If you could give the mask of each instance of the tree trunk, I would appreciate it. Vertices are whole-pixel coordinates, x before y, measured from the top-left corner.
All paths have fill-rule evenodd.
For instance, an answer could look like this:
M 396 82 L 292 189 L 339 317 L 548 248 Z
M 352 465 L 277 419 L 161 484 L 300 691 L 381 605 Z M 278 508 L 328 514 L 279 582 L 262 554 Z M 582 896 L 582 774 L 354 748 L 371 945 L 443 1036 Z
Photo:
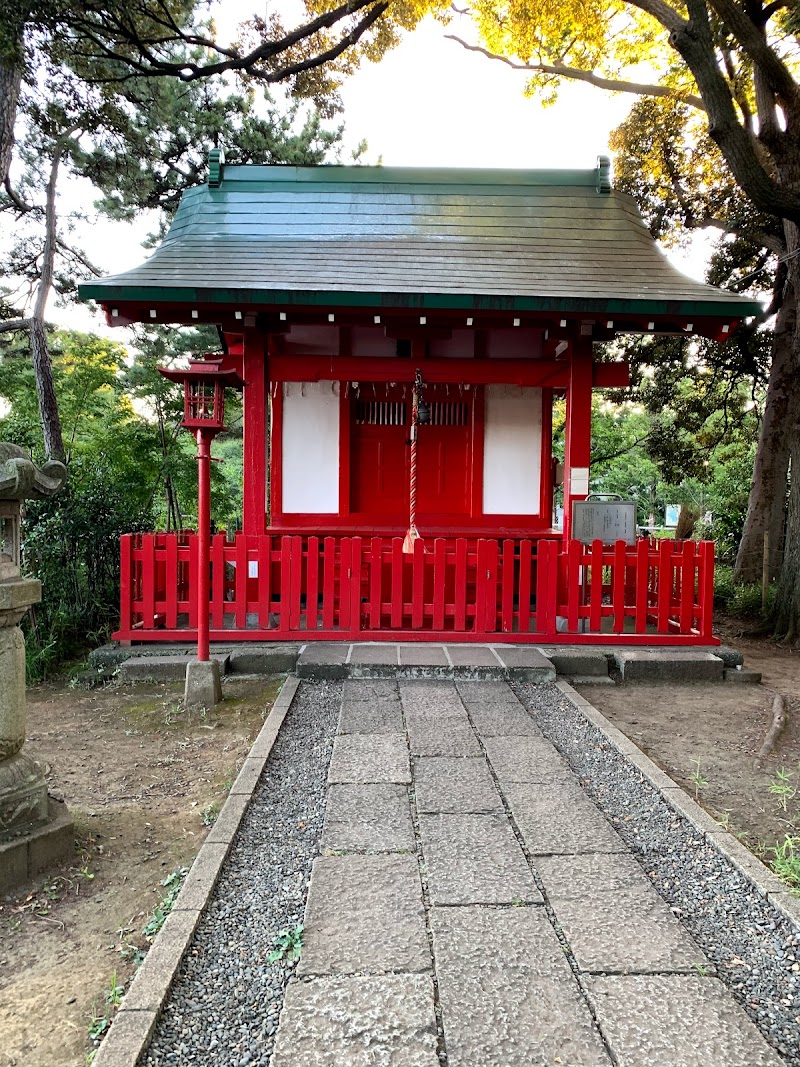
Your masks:
M 61 159 L 70 138 L 75 131 L 74 126 L 57 139 L 53 147 L 53 154 L 47 189 L 45 219 L 45 238 L 42 256 L 42 266 L 30 324 L 30 336 L 32 356 L 46 456 L 50 459 L 66 462 L 60 418 L 45 327 L 44 314 L 52 283 L 57 242 L 56 217 L 56 193 L 58 174 Z
M 4 21 L 2 28 L 3 43 L 0 47 L 0 187 L 5 181 L 10 167 L 14 142 L 14 132 L 23 68 L 23 22 L 17 26 L 8 24 Z
M 790 442 L 790 484 L 784 553 L 774 606 L 770 619 L 775 637 L 785 643 L 794 643 L 800 636 L 800 398 L 796 394 L 792 399 L 787 418 Z M 786 298 L 796 308 L 800 295 L 800 227 L 787 220 L 784 224 L 787 252 L 787 275 Z M 795 314 L 792 338 L 792 362 L 796 377 L 800 369 L 800 322 Z M 800 186 L 800 181 L 795 181 L 795 185 Z
M 791 424 L 790 413 L 792 397 L 800 390 L 795 352 L 798 323 L 797 300 L 793 289 L 788 287 L 776 320 L 772 344 L 772 361 L 746 517 L 734 569 L 734 580 L 751 583 L 761 581 L 764 533 L 769 533 L 770 557 L 770 581 L 776 576 L 780 569 L 784 529 L 787 480 L 791 441 Z
M 770 621 L 775 637 L 783 643 L 794 644 L 800 636 L 800 433 L 795 432 L 791 443 L 791 482 L 789 498 L 786 541 L 782 568 L 777 588 L 775 604 Z

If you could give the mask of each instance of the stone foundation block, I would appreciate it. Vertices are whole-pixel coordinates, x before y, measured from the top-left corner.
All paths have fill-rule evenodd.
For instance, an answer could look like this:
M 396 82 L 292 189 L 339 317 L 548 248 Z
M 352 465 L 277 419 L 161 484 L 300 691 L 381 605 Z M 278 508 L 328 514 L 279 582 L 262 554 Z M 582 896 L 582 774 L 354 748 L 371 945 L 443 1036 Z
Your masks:
M 723 662 L 717 655 L 707 652 L 674 651 L 663 649 L 661 650 L 622 650 L 614 652 L 614 663 L 622 682 L 641 682 L 645 683 L 666 682 L 677 684 L 719 682 L 723 680 Z

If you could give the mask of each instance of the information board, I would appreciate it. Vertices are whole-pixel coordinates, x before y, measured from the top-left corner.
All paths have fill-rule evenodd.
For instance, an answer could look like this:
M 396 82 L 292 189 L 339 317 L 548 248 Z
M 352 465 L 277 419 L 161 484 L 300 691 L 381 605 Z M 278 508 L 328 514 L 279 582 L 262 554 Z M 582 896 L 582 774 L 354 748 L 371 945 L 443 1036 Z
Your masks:
M 637 537 L 636 514 L 636 503 L 632 501 L 604 501 L 587 499 L 589 500 L 573 502 L 572 537 L 586 545 L 599 538 L 604 544 L 612 544 L 616 541 L 621 540 L 631 545 L 635 544 Z

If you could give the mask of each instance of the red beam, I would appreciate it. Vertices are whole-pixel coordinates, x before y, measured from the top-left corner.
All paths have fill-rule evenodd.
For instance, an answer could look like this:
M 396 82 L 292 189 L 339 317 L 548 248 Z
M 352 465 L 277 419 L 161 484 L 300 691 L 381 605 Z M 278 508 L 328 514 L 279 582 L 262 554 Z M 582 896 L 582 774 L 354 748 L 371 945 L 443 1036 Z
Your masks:
M 567 388 L 570 380 L 570 361 L 538 359 L 427 359 L 422 362 L 423 379 L 429 383 L 509 384 L 558 388 Z M 270 358 L 270 377 L 275 381 L 309 381 L 336 380 L 390 382 L 414 382 L 415 362 L 399 358 L 370 359 L 357 357 L 297 356 L 282 355 Z M 621 388 L 629 385 L 629 367 L 626 362 L 593 364 L 592 385 L 597 388 Z

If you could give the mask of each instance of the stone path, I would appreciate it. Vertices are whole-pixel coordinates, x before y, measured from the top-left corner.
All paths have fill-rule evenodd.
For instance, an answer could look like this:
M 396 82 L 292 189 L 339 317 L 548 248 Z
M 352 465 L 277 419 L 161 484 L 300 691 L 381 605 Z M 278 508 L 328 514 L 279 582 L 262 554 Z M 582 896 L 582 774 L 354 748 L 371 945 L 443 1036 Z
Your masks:
M 505 683 L 400 680 L 347 680 L 331 764 L 322 856 L 315 860 L 306 911 L 306 931 L 301 959 L 287 991 L 271 1067 L 609 1067 L 777 1067 L 782 1063 L 713 973 L 713 969 L 561 758 Z

